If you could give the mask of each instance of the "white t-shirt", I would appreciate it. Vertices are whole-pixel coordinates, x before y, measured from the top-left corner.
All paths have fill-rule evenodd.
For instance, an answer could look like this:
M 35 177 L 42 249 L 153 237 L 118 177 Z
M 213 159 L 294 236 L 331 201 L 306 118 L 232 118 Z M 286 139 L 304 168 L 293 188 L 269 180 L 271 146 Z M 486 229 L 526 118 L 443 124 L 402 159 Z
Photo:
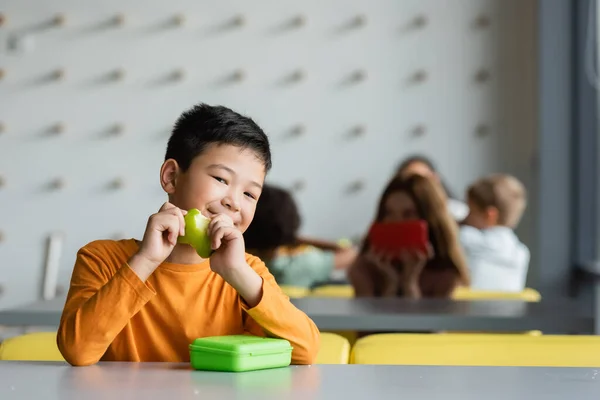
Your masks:
M 529 249 L 521 242 L 509 227 L 496 227 L 480 230 L 470 226 L 460 226 L 460 240 L 466 255 L 471 277 L 471 288 L 479 290 L 502 291 L 508 291 L 515 292 L 522 291 L 525 287 L 530 257 Z

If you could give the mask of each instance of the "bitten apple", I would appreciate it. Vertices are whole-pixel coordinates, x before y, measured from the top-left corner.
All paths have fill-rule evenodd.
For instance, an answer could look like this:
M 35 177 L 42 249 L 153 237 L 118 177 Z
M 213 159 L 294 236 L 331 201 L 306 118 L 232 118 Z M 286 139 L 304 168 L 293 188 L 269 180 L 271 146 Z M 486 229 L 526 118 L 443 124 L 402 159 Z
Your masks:
M 184 217 L 185 225 L 185 235 L 179 237 L 177 242 L 191 245 L 196 251 L 201 258 L 209 258 L 212 253 L 211 244 L 208 232 L 208 226 L 211 220 L 200 213 L 199 209 L 190 209 Z

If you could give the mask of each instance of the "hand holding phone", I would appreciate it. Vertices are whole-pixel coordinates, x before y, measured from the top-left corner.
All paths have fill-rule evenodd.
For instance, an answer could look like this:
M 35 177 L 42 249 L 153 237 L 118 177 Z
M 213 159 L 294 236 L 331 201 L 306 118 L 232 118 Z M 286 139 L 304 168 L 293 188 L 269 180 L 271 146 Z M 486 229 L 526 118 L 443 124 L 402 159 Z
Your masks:
M 405 281 L 414 283 L 417 282 L 420 275 L 426 263 L 434 257 L 434 252 L 433 247 L 429 244 L 427 244 L 427 250 L 425 251 L 413 249 L 411 250 L 405 250 L 401 251 L 399 259 L 402 264 L 403 270 L 403 274 Z

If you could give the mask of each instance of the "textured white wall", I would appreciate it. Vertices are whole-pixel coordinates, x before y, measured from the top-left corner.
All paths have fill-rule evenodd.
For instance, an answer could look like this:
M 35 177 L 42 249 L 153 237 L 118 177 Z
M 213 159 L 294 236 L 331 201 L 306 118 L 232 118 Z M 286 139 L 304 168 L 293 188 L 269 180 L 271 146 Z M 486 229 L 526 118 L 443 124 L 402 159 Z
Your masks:
M 170 127 L 181 111 L 198 102 L 221 103 L 254 117 L 272 137 L 275 166 L 269 180 L 286 186 L 305 185 L 297 194 L 305 220 L 304 233 L 327 238 L 362 235 L 372 217 L 379 194 L 397 163 L 411 152 L 425 152 L 435 158 L 448 182 L 459 193 L 477 176 L 498 170 L 512 172 L 530 185 L 535 147 L 535 2 L 531 0 L 307 0 L 299 3 L 274 0 L 213 2 L 193 0 L 154 1 L 0 0 L 3 19 L 0 28 L 0 211 L 0 284 L 4 288 L 0 308 L 35 299 L 40 293 L 46 236 L 52 232 L 66 233 L 59 282 L 67 284 L 77 249 L 94 238 L 141 237 L 146 219 L 165 199 L 158 184 L 158 173 Z M 526 217 L 520 230 L 526 241 L 530 239 L 532 222 Z M 349 195 L 346 190 L 359 181 L 364 189 Z M 478 83 L 476 76 L 482 69 L 490 77 Z M 351 136 L 358 125 L 363 135 Z M 111 187 L 116 179 L 122 187 Z

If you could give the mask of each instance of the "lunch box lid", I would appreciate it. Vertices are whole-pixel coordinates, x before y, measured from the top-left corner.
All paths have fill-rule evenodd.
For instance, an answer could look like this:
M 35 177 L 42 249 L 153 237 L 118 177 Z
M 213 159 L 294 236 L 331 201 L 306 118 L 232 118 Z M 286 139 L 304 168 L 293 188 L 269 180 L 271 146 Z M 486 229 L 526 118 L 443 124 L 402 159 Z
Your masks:
M 247 335 L 227 335 L 225 336 L 215 336 L 195 339 L 192 344 L 189 345 L 189 349 L 193 352 L 204 351 L 206 352 L 236 355 L 263 355 L 290 352 L 293 349 L 288 340 L 273 338 L 269 338 Z

